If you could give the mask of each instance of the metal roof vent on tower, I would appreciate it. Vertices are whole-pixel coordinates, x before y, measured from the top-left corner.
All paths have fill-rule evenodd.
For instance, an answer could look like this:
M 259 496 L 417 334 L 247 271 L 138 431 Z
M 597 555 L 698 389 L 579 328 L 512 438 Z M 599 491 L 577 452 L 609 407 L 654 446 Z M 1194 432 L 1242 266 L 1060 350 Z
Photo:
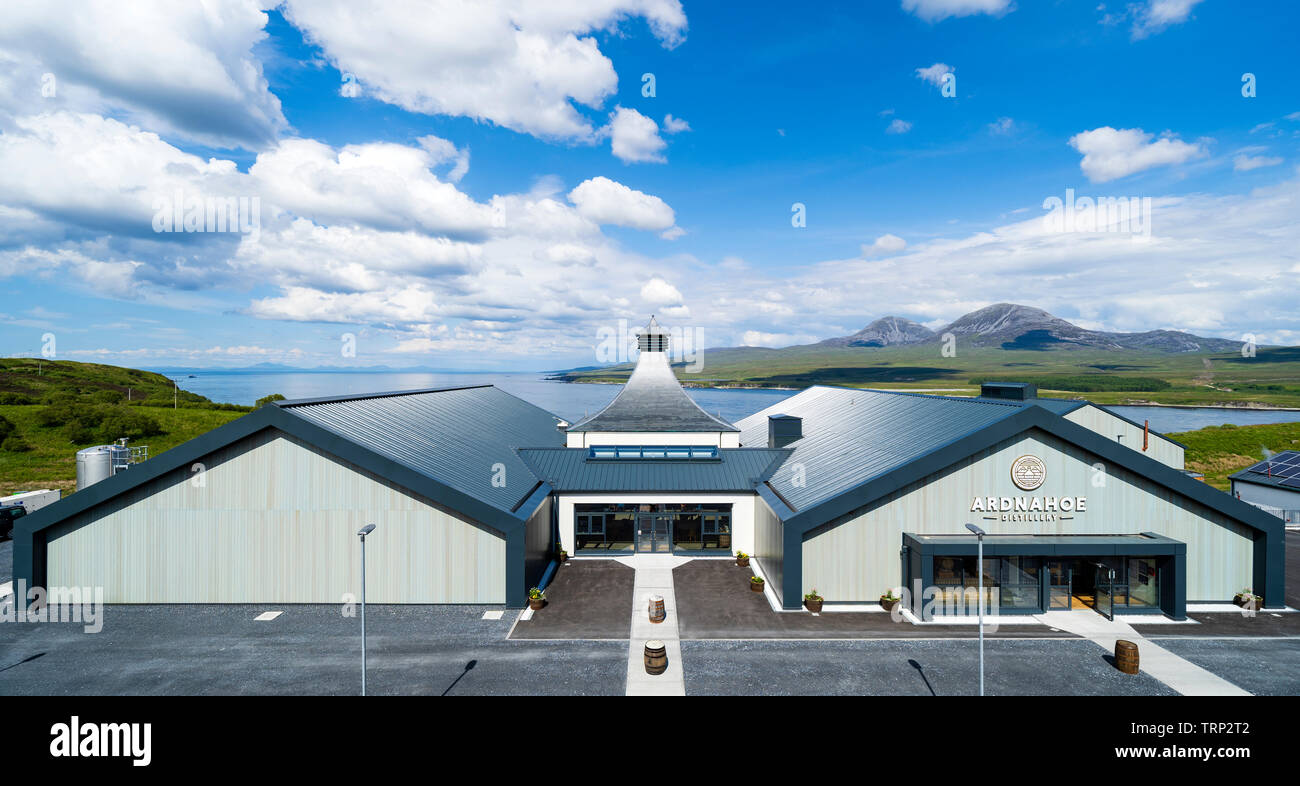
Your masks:
M 646 327 L 637 331 L 638 347 L 639 352 L 654 352 L 667 353 L 669 349 L 669 333 L 660 326 L 652 314 L 650 320 Z

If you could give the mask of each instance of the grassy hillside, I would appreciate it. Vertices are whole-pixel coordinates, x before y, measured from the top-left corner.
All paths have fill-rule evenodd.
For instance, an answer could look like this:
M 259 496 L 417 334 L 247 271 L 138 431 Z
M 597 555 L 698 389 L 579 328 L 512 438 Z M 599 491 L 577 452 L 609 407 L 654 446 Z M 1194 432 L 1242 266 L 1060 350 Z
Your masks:
M 1300 348 L 1261 348 L 1255 358 L 1242 358 L 1239 353 L 1194 353 L 1168 354 L 1097 350 L 1005 350 L 996 348 L 958 349 L 957 357 L 944 358 L 935 344 L 881 348 L 804 346 L 779 349 L 751 348 L 705 350 L 700 371 L 687 374 L 684 364 L 677 364 L 678 377 L 687 385 L 726 385 L 803 388 L 814 384 L 951 391 L 954 395 L 975 394 L 981 381 L 1008 380 L 1036 382 L 1044 396 L 1083 397 L 1101 404 L 1142 403 L 1300 407 Z M 564 377 L 573 381 L 624 381 L 632 366 L 622 366 L 572 372 Z
M 1168 434 L 1169 437 L 1187 446 L 1186 467 L 1204 473 L 1206 482 L 1226 491 L 1229 487 L 1227 476 L 1263 459 L 1265 449 L 1275 452 L 1286 450 L 1300 450 L 1300 423 L 1272 424 L 1244 426 L 1225 425 L 1209 427 L 1195 431 Z
M 251 411 L 249 407 L 215 403 L 206 398 L 183 390 L 174 393 L 173 383 L 164 376 L 150 372 L 105 365 L 30 359 L 0 359 L 0 495 L 38 488 L 60 488 L 67 494 L 75 489 L 75 453 L 78 449 L 129 437 L 134 445 L 148 445 L 153 456 Z

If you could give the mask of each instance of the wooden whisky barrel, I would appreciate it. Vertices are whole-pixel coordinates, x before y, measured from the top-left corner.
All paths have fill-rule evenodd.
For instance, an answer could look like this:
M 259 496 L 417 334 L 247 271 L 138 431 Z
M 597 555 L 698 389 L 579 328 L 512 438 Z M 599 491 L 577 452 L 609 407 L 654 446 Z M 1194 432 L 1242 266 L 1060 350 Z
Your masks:
M 666 617 L 666 613 L 663 596 L 658 595 L 651 595 L 649 598 L 649 620 L 653 623 L 662 623 Z
M 650 640 L 645 643 L 644 654 L 645 669 L 648 674 L 659 675 L 665 672 L 668 666 L 666 648 L 663 641 L 657 640 Z
M 1128 674 L 1139 674 L 1139 654 L 1137 645 L 1131 641 L 1123 640 L 1116 640 L 1114 655 L 1116 667 L 1122 672 Z

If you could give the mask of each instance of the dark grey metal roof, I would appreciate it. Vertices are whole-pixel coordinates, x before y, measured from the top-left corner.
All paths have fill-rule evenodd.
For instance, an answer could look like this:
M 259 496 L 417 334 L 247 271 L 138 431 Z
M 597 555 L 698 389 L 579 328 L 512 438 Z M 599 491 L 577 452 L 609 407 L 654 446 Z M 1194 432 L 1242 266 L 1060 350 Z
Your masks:
M 769 478 L 771 474 L 792 451 L 788 449 L 720 449 L 718 460 L 597 459 L 589 461 L 587 450 L 582 448 L 525 448 L 518 451 L 536 475 L 558 492 L 630 492 L 634 491 L 695 492 L 753 492 L 756 486 Z
M 1231 480 L 1240 481 L 1278 488 L 1300 494 L 1300 451 L 1283 451 L 1253 465 L 1228 476 Z
M 1064 415 L 1089 404 L 1089 402 L 1073 399 L 1035 398 L 1034 399 L 1021 402 L 1027 405 L 1036 405 L 1047 409 L 1055 414 Z
M 519 445 L 563 445 L 563 434 L 557 429 L 558 417 L 492 386 L 470 387 L 278 402 L 280 409 L 311 422 L 407 467 L 504 511 L 513 512 L 539 482 L 513 449 Z M 504 473 L 493 471 L 496 464 L 504 465 Z
M 568 431 L 577 432 L 734 432 L 738 430 L 735 426 L 706 412 L 687 395 L 674 375 L 665 352 L 647 352 L 640 354 L 635 368 L 626 385 L 609 405 L 600 412 L 572 426 Z
M 950 397 L 817 386 L 809 389 L 740 421 L 742 447 L 767 445 L 769 413 L 803 417 L 803 437 L 789 444 L 795 451 L 769 481 L 771 485 L 795 511 L 806 509 L 909 462 L 944 445 L 1023 410 L 1028 402 Z

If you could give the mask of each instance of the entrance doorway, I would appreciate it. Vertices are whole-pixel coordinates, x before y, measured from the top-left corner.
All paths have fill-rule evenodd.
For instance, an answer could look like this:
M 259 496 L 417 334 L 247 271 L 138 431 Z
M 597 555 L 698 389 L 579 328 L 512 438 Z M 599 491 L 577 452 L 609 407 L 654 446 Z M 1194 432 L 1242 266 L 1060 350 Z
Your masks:
M 1047 564 L 1049 581 L 1049 610 L 1076 610 L 1091 609 L 1113 621 L 1116 586 L 1116 571 L 1107 558 L 1077 558 L 1062 560 L 1049 560 Z
M 650 553 L 669 553 L 672 549 L 672 525 L 674 517 L 672 514 L 648 513 L 637 513 L 637 536 L 636 551 Z
M 1105 615 L 1162 612 L 1177 619 L 1186 618 L 1183 596 L 1186 544 L 1155 534 L 1079 535 L 992 535 L 985 537 L 983 565 L 978 564 L 978 543 L 969 535 L 919 535 L 903 533 L 903 579 L 916 596 L 935 587 L 940 597 L 957 596 L 977 586 L 997 589 L 997 601 L 1001 614 L 1028 614 L 1064 610 L 1091 610 Z

